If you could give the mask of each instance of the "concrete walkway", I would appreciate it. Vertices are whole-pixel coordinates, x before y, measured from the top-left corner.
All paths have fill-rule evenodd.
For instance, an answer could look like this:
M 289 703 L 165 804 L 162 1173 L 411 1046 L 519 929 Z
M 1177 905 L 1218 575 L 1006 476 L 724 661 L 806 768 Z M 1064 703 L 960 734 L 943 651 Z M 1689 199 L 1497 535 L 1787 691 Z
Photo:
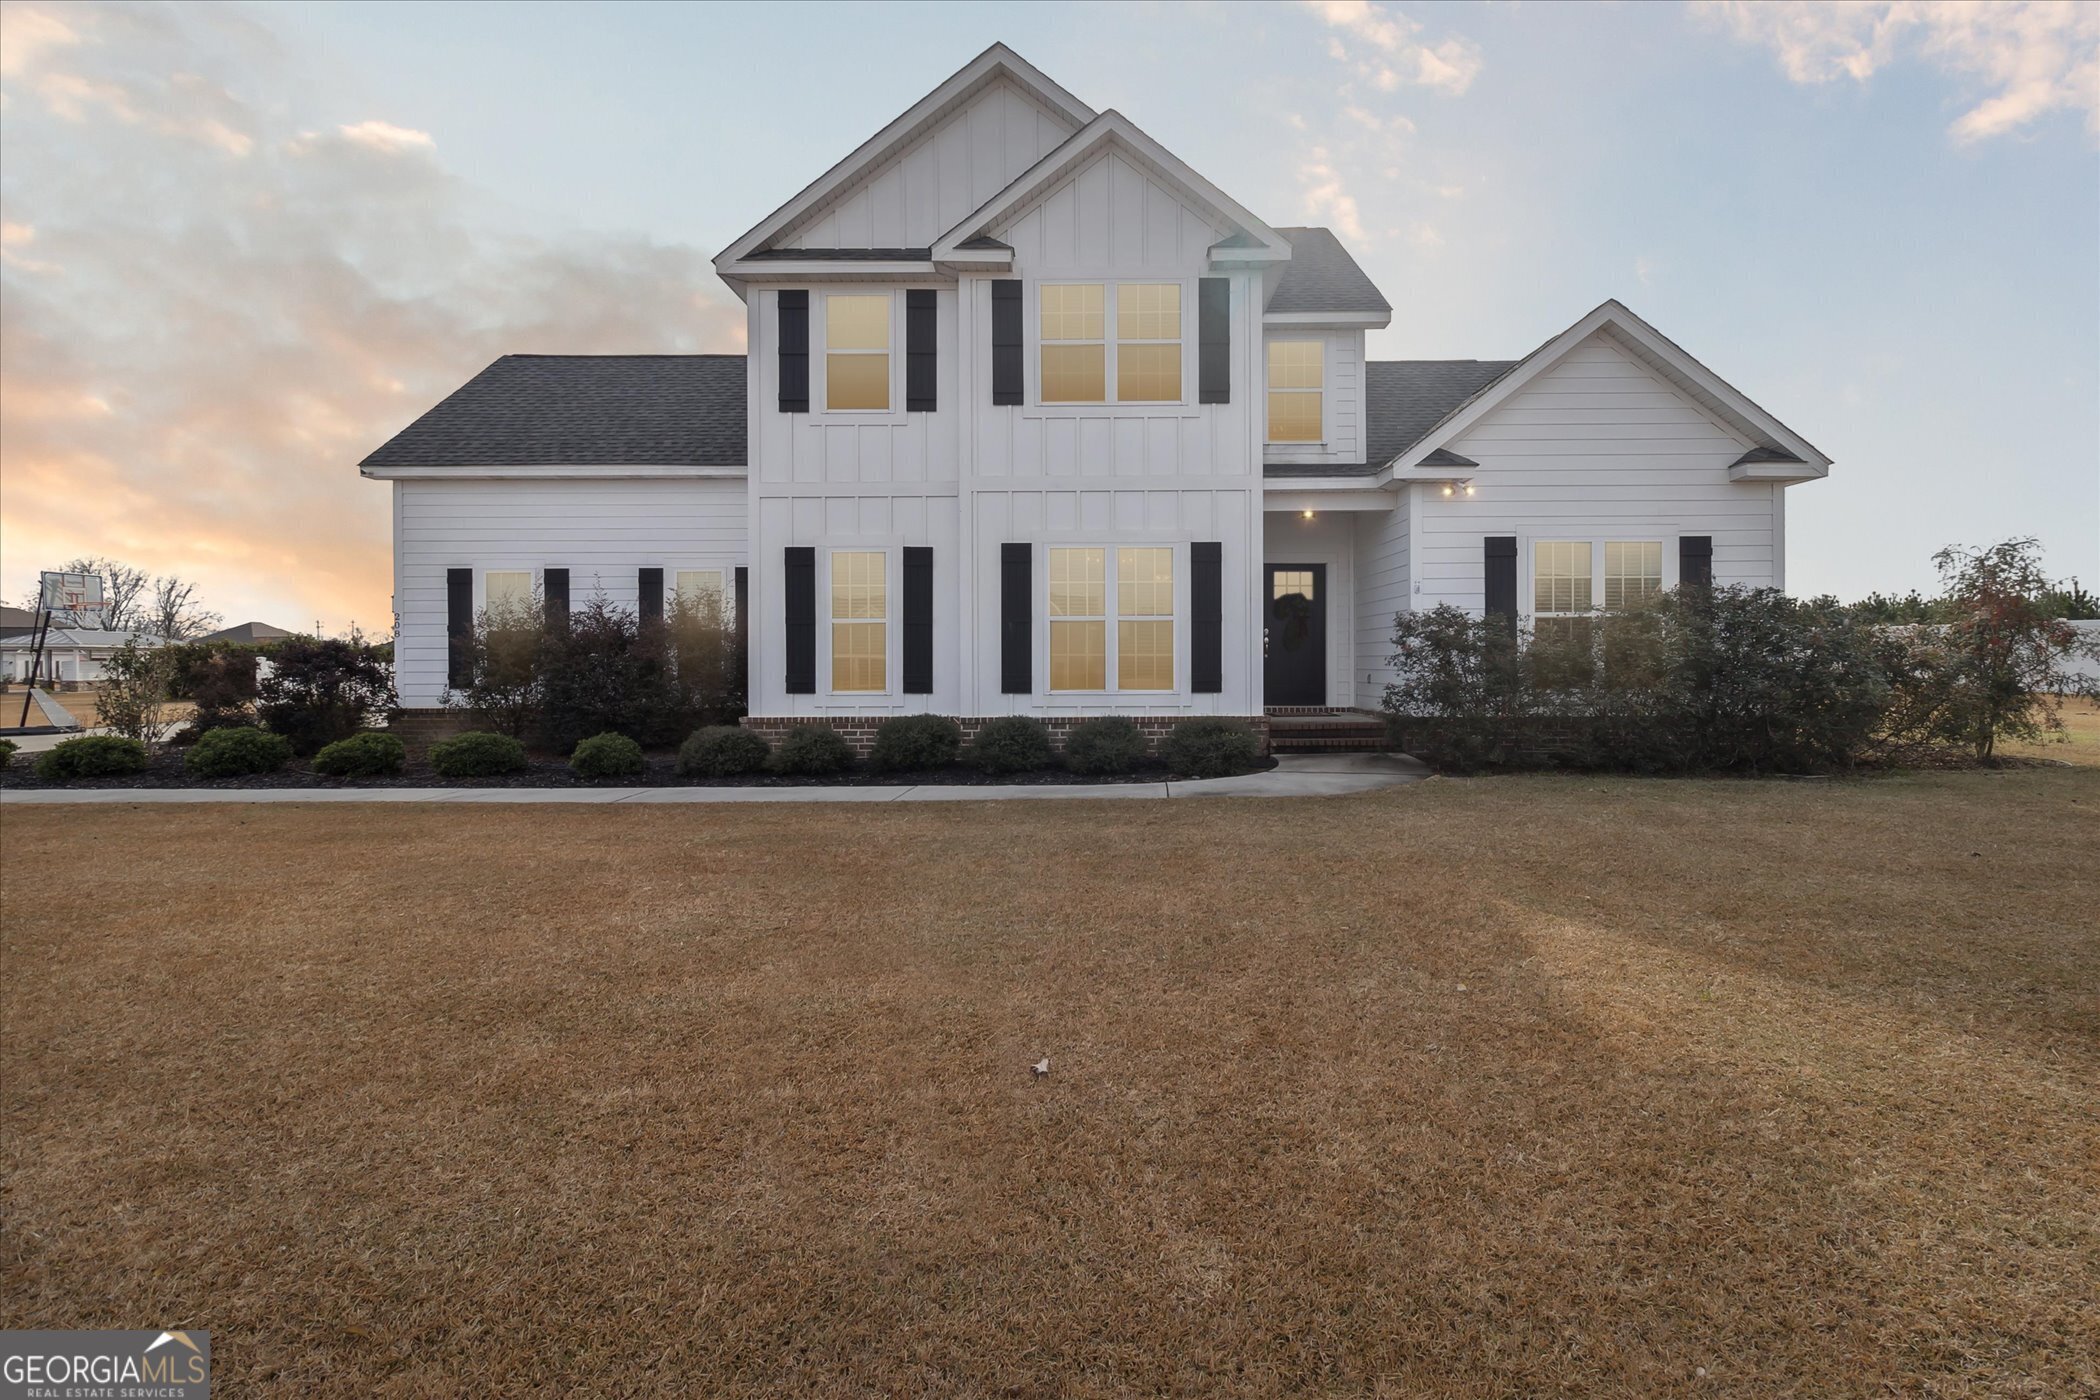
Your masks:
M 763 787 L 689 787 L 491 788 L 52 789 L 0 791 L 3 804 L 317 803 L 672 804 L 762 802 L 859 802 L 1167 798 L 1215 796 L 1302 797 L 1362 793 L 1416 782 L 1430 774 L 1424 764 L 1402 755 L 1344 753 L 1281 756 L 1274 770 L 1226 779 L 1118 784 Z

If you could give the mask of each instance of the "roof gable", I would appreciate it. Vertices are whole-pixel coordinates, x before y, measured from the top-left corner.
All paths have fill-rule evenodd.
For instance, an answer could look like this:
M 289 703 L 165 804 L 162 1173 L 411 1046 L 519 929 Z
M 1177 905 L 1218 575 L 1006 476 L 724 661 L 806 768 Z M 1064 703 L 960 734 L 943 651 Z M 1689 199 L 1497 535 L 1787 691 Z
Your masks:
M 1758 471 L 1761 476 L 1802 478 L 1827 476 L 1830 459 L 1616 300 L 1605 302 L 1447 412 L 1438 422 L 1390 461 L 1390 469 L 1401 478 L 1449 445 L 1592 337 L 1601 332 L 1726 427 L 1741 434 L 1756 449 L 1785 454 L 1782 459 L 1759 458 L 1762 470 L 1739 463 L 1732 472 Z M 1776 470 L 1788 457 L 1796 464 Z
M 882 184 L 893 175 L 898 209 L 929 207 L 935 217 L 963 208 L 965 199 L 980 199 L 965 174 L 962 188 L 928 199 L 925 190 L 906 187 L 912 178 L 904 157 L 946 124 L 986 101 L 996 104 L 985 125 L 996 125 L 1007 168 L 1017 168 L 1095 116 L 1089 108 L 1004 45 L 995 43 L 721 252 L 713 261 L 722 274 L 755 252 L 779 244 L 814 248 L 858 246 L 874 241 L 871 235 L 856 239 L 843 236 L 847 230 L 878 223 L 877 202 L 890 198 Z M 937 185 L 944 167 L 937 161 L 926 177 Z M 1033 116 L 1038 130 L 1023 130 L 1023 115 Z M 964 168 L 970 167 L 969 150 L 959 152 Z M 969 133 L 973 138 L 990 140 L 989 134 Z M 891 236 L 892 243 L 913 241 Z
M 1063 183 L 1111 150 L 1130 161 L 1144 174 L 1163 183 L 1171 192 L 1204 210 L 1231 231 L 1218 234 L 1215 242 L 1226 247 L 1218 256 L 1237 262 L 1285 261 L 1291 256 L 1290 244 L 1280 234 L 1118 113 L 1112 109 L 1099 115 L 937 239 L 931 250 L 936 261 L 951 257 L 975 239 L 1001 236 L 1002 227 L 1038 202 L 1051 196 Z

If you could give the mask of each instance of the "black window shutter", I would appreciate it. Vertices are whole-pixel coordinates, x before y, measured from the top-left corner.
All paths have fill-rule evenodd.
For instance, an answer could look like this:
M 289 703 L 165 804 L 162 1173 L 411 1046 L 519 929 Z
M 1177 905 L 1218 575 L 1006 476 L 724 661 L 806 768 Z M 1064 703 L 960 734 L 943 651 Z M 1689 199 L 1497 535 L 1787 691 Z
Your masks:
M 664 570 L 659 568 L 643 568 L 638 571 L 638 616 L 641 623 L 648 624 L 662 621 L 664 613 Z
M 778 406 L 780 412 L 809 412 L 809 293 L 805 290 L 782 290 L 777 293 L 778 327 Z
M 1222 544 L 1218 542 L 1193 542 L 1190 547 L 1191 609 L 1191 690 L 1197 693 L 1218 693 L 1222 691 Z
M 453 688 L 463 688 L 472 682 L 470 657 L 473 626 L 473 571 L 468 568 L 452 568 L 447 570 L 447 684 Z
M 1515 537 L 1484 537 L 1485 588 L 1485 611 L 1490 617 L 1503 617 L 1513 632 L 1517 621 L 1517 542 Z
M 902 554 L 902 687 L 905 694 L 931 694 L 933 690 L 933 606 L 933 550 L 929 547 L 904 547 Z
M 1018 280 L 996 280 L 991 283 L 992 303 L 992 401 L 994 405 L 1021 405 L 1023 401 L 1023 381 L 1022 282 Z
M 1028 694 L 1032 692 L 1032 631 L 1031 627 L 1032 547 L 1026 543 L 1004 543 L 1001 547 L 1001 691 L 1005 694 Z
M 566 626 L 570 610 L 570 571 L 565 568 L 548 568 L 543 571 L 543 593 L 546 625 L 550 628 L 561 628 Z
M 1679 572 L 1681 585 L 1711 586 L 1712 582 L 1712 536 L 1680 536 L 1680 561 Z
M 816 629 L 815 550 L 811 547 L 787 547 L 784 552 L 785 642 L 785 692 L 791 694 L 813 694 L 816 689 Z
M 740 645 L 748 634 L 749 603 L 748 598 L 748 567 L 738 565 L 734 571 L 733 613 L 734 631 Z
M 934 412 L 937 407 L 937 293 L 932 289 L 906 291 L 906 410 L 912 412 Z
M 733 671 L 731 682 L 734 695 L 748 707 L 749 699 L 748 669 L 749 665 L 748 623 L 749 613 L 748 570 L 746 566 L 737 566 L 734 571 L 734 623 L 735 629 L 731 652 Z
M 1230 402 L 1230 283 L 1228 278 L 1206 277 L 1199 279 L 1199 402 L 1203 404 L 1225 404 Z

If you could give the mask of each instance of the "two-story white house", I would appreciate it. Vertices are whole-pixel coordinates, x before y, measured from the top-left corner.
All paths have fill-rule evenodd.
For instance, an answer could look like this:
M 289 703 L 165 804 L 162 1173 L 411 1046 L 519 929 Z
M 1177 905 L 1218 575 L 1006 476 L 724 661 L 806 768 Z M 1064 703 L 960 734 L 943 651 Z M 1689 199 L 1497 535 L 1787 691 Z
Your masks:
M 748 356 L 505 356 L 371 455 L 361 471 L 393 489 L 397 682 L 405 709 L 439 707 L 459 670 L 462 633 L 487 602 L 542 593 L 554 608 L 595 590 L 646 615 L 690 589 L 730 599 L 748 640 L 751 725 L 828 720 L 858 735 L 889 714 L 1131 716 L 1154 728 L 1181 718 L 1377 708 L 1397 611 L 1445 603 L 1519 619 L 1579 612 L 1690 581 L 1784 586 L 1785 487 L 1827 474 L 1828 458 L 1614 300 L 1514 361 L 1367 361 L 1365 333 L 1389 325 L 1393 308 L 1328 229 L 1271 226 L 1116 111 L 1094 111 L 1002 45 L 992 47 L 779 207 L 714 260 L 748 310 Z

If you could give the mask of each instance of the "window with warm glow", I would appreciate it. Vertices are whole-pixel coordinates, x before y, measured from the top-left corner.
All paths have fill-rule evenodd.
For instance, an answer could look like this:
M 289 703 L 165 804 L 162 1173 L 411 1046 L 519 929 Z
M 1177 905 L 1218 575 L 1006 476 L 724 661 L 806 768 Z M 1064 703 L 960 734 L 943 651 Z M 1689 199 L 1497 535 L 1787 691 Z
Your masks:
M 881 692 L 886 690 L 886 638 L 887 598 L 886 555 L 880 551 L 834 551 L 831 556 L 832 691 L 837 692 Z
M 1662 591 L 1662 546 L 1660 542 L 1607 542 L 1604 548 L 1604 607 L 1609 608 L 1625 607 L 1659 595 Z
M 1117 598 L 1117 689 L 1124 691 L 1168 691 L 1174 688 L 1174 624 L 1173 549 L 1166 547 L 1127 547 L 1116 550 Z
M 677 570 L 674 576 L 674 595 L 678 606 L 685 609 L 704 610 L 719 613 L 723 607 L 723 572 L 718 569 L 701 570 Z
M 1103 284 L 1043 284 L 1039 290 L 1039 333 L 1041 341 L 1040 401 L 1044 403 L 1104 403 L 1106 396 L 1106 355 Z
M 1181 284 L 1123 283 L 1115 288 L 1117 339 L 1117 397 L 1119 402 L 1174 402 L 1182 399 L 1182 333 Z
M 1323 343 L 1317 340 L 1293 341 L 1278 340 L 1267 343 L 1268 422 L 1267 441 L 1282 443 L 1319 442 L 1324 438 L 1323 407 Z
M 1099 548 L 1053 548 L 1048 551 L 1048 587 L 1051 691 L 1106 690 L 1107 593 L 1105 571 L 1106 550 Z
M 529 608 L 533 598 L 533 574 L 529 571 L 487 571 L 484 576 L 484 606 L 491 611 L 500 612 Z
M 886 294 L 832 294 L 825 297 L 826 357 L 826 409 L 858 411 L 884 411 L 890 407 L 890 346 L 892 298 Z

